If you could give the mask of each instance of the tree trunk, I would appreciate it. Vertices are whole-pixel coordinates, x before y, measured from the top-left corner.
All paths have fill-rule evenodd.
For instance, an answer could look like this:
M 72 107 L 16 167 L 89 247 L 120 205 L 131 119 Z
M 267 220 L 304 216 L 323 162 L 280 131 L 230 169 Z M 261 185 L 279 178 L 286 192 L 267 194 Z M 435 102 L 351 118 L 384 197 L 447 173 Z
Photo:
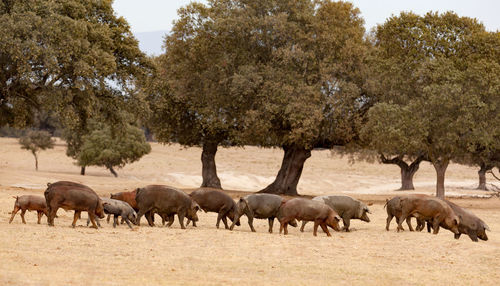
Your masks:
M 432 162 L 437 174 L 436 192 L 436 196 L 442 199 L 444 199 L 445 195 L 445 189 L 444 185 L 445 177 L 445 173 L 449 163 L 449 159 L 444 159 L 433 162 Z
M 298 195 L 297 191 L 297 187 L 303 168 L 304 163 L 311 155 L 311 151 L 301 146 L 293 145 L 291 146 L 284 146 L 284 157 L 280 169 L 274 182 L 259 192 L 260 193 L 264 193 L 281 194 L 293 196 Z
M 36 152 L 32 152 L 33 156 L 34 154 L 35 160 L 35 166 L 37 172 L 38 170 L 38 158 Z
M 85 175 L 86 166 L 85 168 L 85 166 L 81 166 L 81 173 L 79 174 L 84 175 Z
M 381 155 L 381 162 L 385 164 L 395 164 L 399 166 L 401 170 L 401 188 L 398 190 L 414 190 L 413 180 L 414 174 L 419 170 L 419 164 L 423 161 L 424 157 L 423 156 L 419 156 L 409 165 L 403 160 L 403 156 L 399 156 L 391 159 L 387 159 L 382 153 Z
M 118 175 L 114 169 L 113 170 L 113 166 L 108 165 L 107 167 L 114 176 L 114 177 L 118 177 Z
M 479 184 L 477 188 L 477 189 L 482 190 L 487 190 L 486 183 L 486 172 L 492 169 L 493 167 L 494 166 L 489 166 L 484 163 L 481 163 L 480 168 L 479 172 L 478 170 L 479 180 Z
M 215 160 L 215 156 L 217 151 L 218 143 L 212 142 L 205 142 L 203 145 L 202 156 L 201 154 L 202 168 L 202 177 L 203 181 L 202 182 L 201 187 L 209 187 L 218 189 L 222 189 L 221 185 L 220 180 L 217 175 L 216 165 Z

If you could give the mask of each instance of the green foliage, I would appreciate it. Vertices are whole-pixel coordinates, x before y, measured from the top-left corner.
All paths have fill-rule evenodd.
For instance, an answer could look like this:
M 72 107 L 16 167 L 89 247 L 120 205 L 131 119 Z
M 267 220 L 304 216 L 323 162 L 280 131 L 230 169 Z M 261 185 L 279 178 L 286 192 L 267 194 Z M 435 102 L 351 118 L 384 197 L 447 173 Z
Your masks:
M 79 151 L 76 155 L 78 165 L 83 166 L 102 166 L 107 168 L 116 176 L 112 167 L 122 167 L 128 164 L 136 161 L 151 151 L 150 145 L 146 142 L 144 134 L 142 130 L 134 126 L 127 124 L 125 130 L 119 133 L 114 133 L 110 126 L 100 123 L 94 123 L 89 134 L 84 136 Z
M 368 120 L 362 131 L 362 137 L 370 148 L 387 155 L 406 155 L 414 158 L 422 154 L 435 165 L 445 166 L 450 160 L 464 158 L 471 152 L 493 150 L 498 148 L 500 125 L 499 115 L 500 93 L 500 65 L 500 40 L 499 33 L 489 33 L 474 19 L 459 17 L 453 13 L 449 12 L 444 14 L 429 13 L 422 17 L 409 13 L 403 13 L 398 17 L 392 17 L 385 23 L 377 27 L 374 37 L 374 48 L 370 63 L 372 82 L 377 82 L 372 87 L 378 102 L 369 112 Z
M 34 155 L 35 159 L 35 165 L 37 171 L 38 169 L 38 154 L 41 150 L 52 149 L 54 146 L 55 141 L 51 139 L 50 133 L 46 131 L 38 131 L 32 130 L 27 132 L 27 134 L 19 138 L 19 144 L 21 145 L 21 149 L 29 150 Z
M 108 121 L 115 123 L 121 123 L 118 110 L 127 105 L 131 100 L 136 79 L 144 76 L 148 66 L 148 61 L 138 47 L 137 41 L 133 36 L 128 25 L 124 19 L 114 14 L 111 0 L 96 1 L 78 0 L 35 0 L 31 1 L 3 1 L 0 7 L 0 91 L 0 126 L 7 124 L 22 127 L 33 123 L 33 109 L 54 110 L 65 126 L 85 126 L 87 118 L 98 113 L 103 114 Z M 128 95 L 126 101 L 124 95 Z
M 166 53 L 156 60 L 158 69 L 156 79 L 148 84 L 152 124 L 157 139 L 164 142 L 175 141 L 185 145 L 201 145 L 204 140 L 214 140 L 223 144 L 258 144 L 262 146 L 281 146 L 295 143 L 308 148 L 346 141 L 352 138 L 359 116 L 361 88 L 362 59 L 366 46 L 363 40 L 363 21 L 352 4 L 343 2 L 301 0 L 297 1 L 227 1 L 209 1 L 208 6 L 195 3 L 179 10 L 179 19 L 165 42 Z

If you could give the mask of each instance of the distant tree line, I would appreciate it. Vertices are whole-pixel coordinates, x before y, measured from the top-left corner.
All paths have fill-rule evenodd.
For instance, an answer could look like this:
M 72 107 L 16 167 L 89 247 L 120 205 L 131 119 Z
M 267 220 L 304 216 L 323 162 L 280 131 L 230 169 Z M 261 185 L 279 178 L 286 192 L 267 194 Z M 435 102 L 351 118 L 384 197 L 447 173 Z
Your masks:
M 461 17 L 452 12 L 441 14 L 430 12 L 422 16 L 407 12 L 394 16 L 367 33 L 358 9 L 348 2 L 299 0 L 232 0 L 210 1 L 206 4 L 192 3 L 178 11 L 178 19 L 164 41 L 165 53 L 150 59 L 141 53 L 125 19 L 115 16 L 110 1 L 1 1 L 0 6 L 0 126 L 29 127 L 36 124 L 35 114 L 51 114 L 63 129 L 62 136 L 68 143 L 67 153 L 82 167 L 93 165 L 104 166 L 116 175 L 113 167 L 133 162 L 149 152 L 142 130 L 159 142 L 201 147 L 203 187 L 223 188 L 217 173 L 215 158 L 219 147 L 252 145 L 283 149 L 283 159 L 275 180 L 260 192 L 295 195 L 304 164 L 315 148 L 340 147 L 355 160 L 377 160 L 382 163 L 399 165 L 401 172 L 401 189 L 413 189 L 413 177 L 422 161 L 429 161 L 436 170 L 436 196 L 444 197 L 445 170 L 451 161 L 479 167 L 480 188 L 486 188 L 485 173 L 500 165 L 500 33 L 487 31 L 476 19 Z M 119 138 L 129 143 L 118 143 Z

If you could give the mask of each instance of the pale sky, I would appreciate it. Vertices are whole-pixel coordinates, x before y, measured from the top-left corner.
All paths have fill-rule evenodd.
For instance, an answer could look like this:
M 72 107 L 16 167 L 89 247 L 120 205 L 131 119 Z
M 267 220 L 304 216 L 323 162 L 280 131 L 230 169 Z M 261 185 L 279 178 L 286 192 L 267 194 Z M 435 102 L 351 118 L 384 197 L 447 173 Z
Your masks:
M 436 11 L 440 12 L 453 11 L 460 16 L 465 16 L 476 18 L 485 25 L 486 29 L 490 31 L 500 31 L 500 0 L 443 0 L 350 0 L 361 11 L 361 15 L 365 21 L 365 27 L 367 31 L 379 24 L 384 23 L 386 19 L 392 15 L 399 15 L 401 11 L 412 11 L 417 14 L 422 15 L 429 11 Z M 113 7 L 118 16 L 123 16 L 129 23 L 132 31 L 138 39 L 142 50 L 151 55 L 154 54 L 158 55 L 162 52 L 161 48 L 163 41 L 163 36 L 172 28 L 172 23 L 177 17 L 177 9 L 190 3 L 193 0 L 114 0 Z M 207 3 L 207 0 L 198 0 L 195 2 Z
M 351 2 L 360 9 L 362 15 L 365 20 L 367 30 L 378 24 L 382 23 L 393 14 L 397 15 L 402 11 L 412 11 L 418 14 L 423 14 L 428 11 L 436 11 L 443 12 L 451 10 L 462 16 L 474 17 L 484 24 L 488 30 L 493 31 L 500 30 L 500 1 L 496 0 L 477 0 L 473 1 L 469 0 L 352 0 Z M 132 28 L 132 32 L 136 33 L 163 30 L 170 30 L 172 22 L 177 17 L 176 12 L 178 8 L 186 5 L 193 1 L 187 0 L 115 0 L 113 6 L 117 14 L 126 18 Z M 207 3 L 203 0 L 195 2 Z

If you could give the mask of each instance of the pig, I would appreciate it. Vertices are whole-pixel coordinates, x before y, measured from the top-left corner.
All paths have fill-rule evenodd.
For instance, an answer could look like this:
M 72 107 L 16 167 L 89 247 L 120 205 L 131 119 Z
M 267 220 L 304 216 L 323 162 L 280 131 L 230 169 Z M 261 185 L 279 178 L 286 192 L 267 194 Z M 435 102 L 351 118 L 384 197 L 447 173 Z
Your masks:
M 235 219 L 230 227 L 230 231 L 234 229 L 235 221 L 239 221 L 240 217 L 244 214 L 248 217 L 248 223 L 252 232 L 256 232 L 253 226 L 253 218 L 262 219 L 268 219 L 269 227 L 268 233 L 272 233 L 273 226 L 274 220 L 277 217 L 280 207 L 285 200 L 279 195 L 262 193 L 263 194 L 254 194 L 241 197 L 236 205 Z M 297 225 L 296 219 L 288 223 L 296 228 Z
M 136 224 L 140 226 L 140 218 L 149 211 L 157 212 L 160 216 L 168 218 L 174 216 L 172 215 L 177 214 L 181 228 L 185 229 L 184 223 L 183 221 L 185 217 L 193 221 L 198 221 L 197 211 L 201 209 L 199 205 L 186 194 L 182 191 L 169 186 L 159 185 L 149 185 L 145 187 L 137 189 L 136 197 L 137 205 L 139 210 L 137 214 Z
M 452 208 L 444 201 L 438 198 L 424 195 L 409 195 L 400 199 L 400 205 L 402 210 L 402 214 L 398 224 L 398 231 L 402 229 L 401 225 L 404 220 L 411 215 L 412 215 L 422 220 L 431 220 L 433 227 L 433 234 L 437 234 L 440 226 L 451 231 L 456 234 L 458 234 L 459 217 L 455 214 Z
M 119 200 L 105 198 L 101 198 L 102 202 L 103 200 L 104 213 L 110 215 L 114 215 L 114 219 L 113 226 L 115 228 L 118 223 L 118 216 L 121 216 L 122 218 L 127 224 L 131 229 L 132 227 L 130 223 L 131 222 L 135 224 L 136 220 L 136 213 L 134 209 L 127 203 L 123 201 Z M 90 219 L 89 217 L 87 220 L 87 225 L 89 225 Z
M 47 207 L 46 202 L 44 197 L 33 195 L 25 195 L 21 196 L 14 196 L 15 200 L 16 199 L 12 213 L 9 223 L 12 222 L 17 212 L 21 209 L 22 224 L 26 224 L 25 220 L 24 215 L 26 211 L 37 211 L 37 216 L 38 218 L 37 223 L 40 224 L 41 219 L 44 214 L 48 217 Z
M 323 202 L 300 198 L 294 198 L 284 203 L 280 208 L 278 219 L 280 222 L 280 234 L 284 229 L 284 235 L 288 234 L 287 226 L 289 222 L 295 219 L 305 221 L 314 221 L 313 235 L 317 237 L 317 232 L 318 224 L 328 236 L 332 236 L 328 230 L 327 226 L 329 226 L 335 230 L 340 232 L 339 223 L 338 223 L 342 218 L 330 207 Z
M 200 206 L 203 211 L 208 212 L 214 212 L 218 213 L 216 224 L 216 227 L 219 228 L 220 221 L 222 220 L 226 229 L 229 229 L 226 218 L 229 218 L 233 223 L 235 222 L 236 204 L 232 198 L 227 194 L 223 192 L 218 190 L 208 189 L 197 189 L 188 195 Z M 240 225 L 238 219 L 235 224 Z M 193 226 L 196 226 L 195 222 L 193 222 Z
M 454 236 L 455 239 L 460 239 L 461 234 L 465 234 L 469 236 L 472 241 L 478 242 L 478 238 L 487 242 L 488 238 L 486 230 L 490 231 L 489 227 L 479 218 L 471 212 L 465 209 L 464 209 L 452 202 L 447 200 L 444 200 L 453 210 L 460 220 L 458 227 L 459 234 L 455 233 Z M 431 229 L 432 222 L 427 221 L 427 229 L 429 233 Z
M 398 225 L 402 214 L 402 210 L 400 205 L 400 201 L 402 197 L 403 196 L 396 196 L 389 200 L 386 200 L 386 205 L 385 203 L 384 208 L 386 208 L 387 214 L 388 216 L 386 222 L 386 230 L 389 231 L 389 227 L 390 223 L 391 222 L 393 217 L 396 217 L 396 221 Z M 409 216 L 406 218 L 406 222 L 410 231 L 414 231 L 414 230 L 411 224 L 411 217 L 413 217 L 414 216 Z M 417 225 L 417 231 L 418 229 L 419 225 L 418 227 Z
M 138 208 L 137 203 L 135 199 L 137 191 L 137 189 L 133 190 L 135 191 L 125 192 L 121 192 L 114 194 L 110 194 L 110 198 L 123 201 L 127 203 L 137 212 L 138 212 Z M 145 215 L 147 219 L 150 226 L 154 226 L 154 213 L 150 212 L 149 212 L 145 214 Z M 110 215 L 108 215 L 107 221 L 109 222 Z M 164 225 L 165 221 L 162 217 L 162 219 Z M 124 220 L 122 217 L 122 222 L 123 224 Z
M 355 199 L 348 196 L 331 196 L 318 196 L 313 198 L 313 200 L 319 201 L 323 202 L 332 208 L 342 219 L 344 225 L 343 229 L 347 232 L 349 232 L 350 220 L 353 219 L 359 219 L 366 222 L 371 222 L 367 214 L 371 213 L 367 205 L 360 201 Z M 304 231 L 304 227 L 308 221 L 303 221 L 300 230 L 302 232 Z
M 48 226 L 54 226 L 54 219 L 59 208 L 62 208 L 66 210 L 75 210 L 72 226 L 74 228 L 81 212 L 85 210 L 88 214 L 92 223 L 92 227 L 98 229 L 95 220 L 96 215 L 100 218 L 104 218 L 104 210 L 102 201 L 96 193 L 89 187 L 81 184 L 65 181 L 60 181 L 52 184 L 48 183 L 47 188 L 44 193 L 48 209 Z
M 119 200 L 126 202 L 127 202 L 137 213 L 138 209 L 137 203 L 135 197 L 136 197 L 137 189 L 136 190 L 128 192 L 121 192 L 114 194 L 110 194 L 110 198 L 112 199 Z

